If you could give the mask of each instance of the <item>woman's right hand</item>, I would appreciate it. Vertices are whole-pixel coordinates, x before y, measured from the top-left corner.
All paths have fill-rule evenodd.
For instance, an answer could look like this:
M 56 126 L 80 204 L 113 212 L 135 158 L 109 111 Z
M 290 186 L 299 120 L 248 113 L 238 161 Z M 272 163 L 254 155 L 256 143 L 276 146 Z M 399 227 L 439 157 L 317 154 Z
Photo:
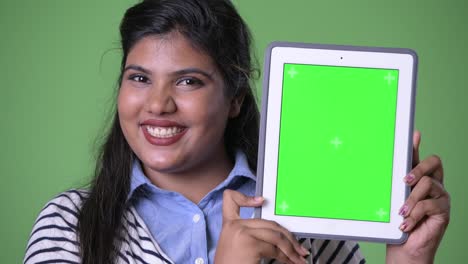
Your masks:
M 242 263 L 247 264 L 253 263 L 258 264 L 262 258 L 271 258 L 287 264 L 302 264 L 307 263 L 304 257 L 310 253 L 298 243 L 295 237 L 287 230 L 276 222 L 260 219 L 241 219 L 239 212 L 241 207 L 258 207 L 262 205 L 265 200 L 261 197 L 249 197 L 239 192 L 231 190 L 225 190 L 223 194 L 223 220 L 222 229 L 216 250 L 215 261 L 216 264 Z

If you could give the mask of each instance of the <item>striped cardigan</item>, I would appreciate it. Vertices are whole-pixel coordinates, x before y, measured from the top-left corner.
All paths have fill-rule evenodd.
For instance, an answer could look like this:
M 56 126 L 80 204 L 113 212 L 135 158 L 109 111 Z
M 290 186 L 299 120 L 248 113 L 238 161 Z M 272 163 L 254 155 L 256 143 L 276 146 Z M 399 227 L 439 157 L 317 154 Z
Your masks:
M 40 213 L 35 223 L 29 239 L 24 260 L 24 264 L 41 263 L 81 263 L 77 232 L 77 219 L 81 204 L 88 194 L 84 191 L 70 190 L 59 195 L 46 204 Z M 117 263 L 125 263 L 129 264 L 138 263 L 149 263 L 154 264 L 173 263 L 170 259 L 161 249 L 158 244 L 153 238 L 149 230 L 132 205 L 127 207 L 122 221 L 125 234 L 120 238 L 122 243 L 117 253 Z M 301 244 L 312 253 L 308 258 L 308 263 L 366 263 L 361 254 L 357 243 L 350 241 L 341 241 L 310 239 L 300 239 Z M 263 263 L 279 263 L 273 260 L 264 260 Z

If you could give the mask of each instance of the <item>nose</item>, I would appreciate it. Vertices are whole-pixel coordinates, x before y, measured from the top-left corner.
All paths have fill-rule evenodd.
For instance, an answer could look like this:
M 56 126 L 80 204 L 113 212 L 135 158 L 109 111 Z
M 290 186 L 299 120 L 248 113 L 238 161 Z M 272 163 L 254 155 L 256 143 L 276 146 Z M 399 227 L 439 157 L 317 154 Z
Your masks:
M 172 113 L 177 110 L 177 106 L 173 96 L 171 87 L 167 86 L 159 85 L 155 84 L 150 90 L 147 97 L 146 102 L 146 110 L 151 113 L 156 115 L 160 115 Z

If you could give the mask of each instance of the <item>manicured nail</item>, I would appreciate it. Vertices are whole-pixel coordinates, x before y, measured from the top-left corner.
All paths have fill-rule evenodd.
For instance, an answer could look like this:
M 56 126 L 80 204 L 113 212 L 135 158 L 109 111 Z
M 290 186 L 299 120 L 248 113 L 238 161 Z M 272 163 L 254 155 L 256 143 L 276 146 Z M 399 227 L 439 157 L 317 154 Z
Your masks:
M 407 175 L 407 177 L 406 175 L 404 179 L 406 183 L 410 183 L 415 179 L 415 175 L 411 173 Z
M 403 205 L 399 211 L 399 215 L 404 216 L 407 214 L 409 208 L 408 205 L 404 204 L 406 205 Z

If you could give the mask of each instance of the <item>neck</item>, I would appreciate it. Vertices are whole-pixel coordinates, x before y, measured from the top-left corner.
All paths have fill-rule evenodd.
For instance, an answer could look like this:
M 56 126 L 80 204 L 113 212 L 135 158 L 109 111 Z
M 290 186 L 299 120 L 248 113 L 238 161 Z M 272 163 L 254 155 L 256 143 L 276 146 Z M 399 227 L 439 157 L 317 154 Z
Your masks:
M 213 189 L 226 179 L 233 167 L 233 165 L 225 151 L 223 149 L 222 154 L 212 155 L 212 159 L 200 163 L 200 166 L 184 169 L 184 172 L 175 172 L 163 173 L 152 170 L 149 168 L 144 167 L 145 173 L 152 183 L 162 189 L 179 193 L 194 203 L 197 204 Z

